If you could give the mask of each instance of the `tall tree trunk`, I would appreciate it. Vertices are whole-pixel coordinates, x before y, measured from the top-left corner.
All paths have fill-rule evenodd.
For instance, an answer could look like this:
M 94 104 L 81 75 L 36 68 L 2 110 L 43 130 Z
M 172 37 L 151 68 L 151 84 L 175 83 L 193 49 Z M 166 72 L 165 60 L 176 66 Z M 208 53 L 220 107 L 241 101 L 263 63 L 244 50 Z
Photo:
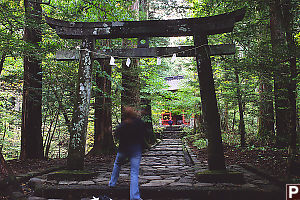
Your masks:
M 6 55 L 4 52 L 1 57 L 0 64 L 0 76 L 1 74 L 1 73 L 3 69 L 4 64 L 6 56 Z
M 293 9 L 299 5 L 297 4 L 292 4 L 291 0 L 284 0 L 282 11 L 284 19 L 284 23 L 286 32 L 286 39 L 288 48 L 288 52 L 291 76 L 289 88 L 288 93 L 289 91 L 289 96 L 291 120 L 290 126 L 291 130 L 289 137 L 288 156 L 287 162 L 289 175 L 294 174 L 299 174 L 299 164 L 296 163 L 297 147 L 297 134 L 296 130 L 297 126 L 297 119 L 296 96 L 296 92 L 297 84 L 296 80 L 297 74 L 297 66 L 296 53 L 298 49 L 293 34 L 293 30 L 294 16 Z
M 94 144 L 92 149 L 89 153 L 89 155 L 109 154 L 114 152 L 115 150 L 114 142 L 112 134 L 112 112 L 111 89 L 111 82 L 110 78 L 111 74 L 111 67 L 109 64 L 109 60 L 105 59 L 100 59 L 102 60 L 98 60 L 101 67 L 101 71 L 106 73 L 102 76 L 98 71 L 96 74 L 96 82 L 97 88 L 101 91 L 95 91 L 95 108 L 94 131 L 95 131 L 94 138 Z
M 223 148 L 220 125 L 220 118 L 218 110 L 216 97 L 214 85 L 213 74 L 212 70 L 210 57 L 207 53 L 208 51 L 207 47 L 208 43 L 206 35 L 194 35 L 194 42 L 195 46 L 200 47 L 196 49 L 197 68 L 199 80 L 201 99 L 203 115 L 204 119 L 204 124 L 207 140 L 208 138 L 208 146 L 207 150 L 208 154 L 208 164 L 209 170 L 226 170 L 225 165 L 224 153 Z
M 54 121 L 52 122 L 47 135 L 47 139 L 44 146 L 45 150 L 45 151 L 44 155 L 47 160 L 49 157 L 49 155 L 51 144 L 53 140 L 57 125 L 60 113 L 59 110 L 58 110 L 55 116 L 55 123 Z M 54 125 L 53 129 L 51 128 L 53 123 L 54 123 Z
M 239 132 L 241 137 L 240 138 L 240 143 L 241 147 L 245 147 L 245 137 L 246 133 L 245 131 L 244 114 L 244 108 L 242 99 L 242 95 L 240 89 L 239 75 L 237 70 L 235 68 L 234 72 L 235 72 L 237 88 L 237 95 L 239 111 L 240 120 L 239 121 Z
M 300 168 L 299 163 L 296 163 L 297 149 L 297 133 L 296 129 L 297 125 L 297 114 L 296 109 L 297 111 L 296 104 L 296 82 L 297 72 L 296 63 L 296 59 L 294 56 L 290 61 L 291 78 L 291 82 L 289 88 L 289 99 L 291 112 L 290 110 L 291 117 L 290 115 L 291 121 L 290 126 L 291 132 L 290 130 L 288 149 L 288 160 L 287 158 L 288 171 L 289 175 L 294 174 L 300 175 Z
M 32 2 L 28 0 L 24 0 L 25 14 L 25 18 L 26 22 L 24 32 L 24 41 L 34 47 L 34 50 L 27 51 L 24 57 L 24 72 L 23 95 L 22 119 L 21 136 L 21 152 L 20 159 L 43 159 L 42 129 L 41 131 L 42 117 L 41 111 L 42 99 L 42 76 L 41 61 L 37 53 L 39 50 L 39 42 L 41 42 L 41 23 L 42 9 L 39 3 L 41 1 L 39 0 Z
M 229 115 L 228 114 L 228 102 L 225 102 L 224 116 L 223 121 L 223 131 L 227 133 L 228 133 L 229 129 L 228 122 Z
M 231 131 L 234 132 L 235 130 L 235 120 L 236 112 L 234 108 L 233 118 L 232 122 L 232 126 Z
M 126 60 L 122 61 L 122 86 L 124 90 L 122 90 L 121 95 L 121 103 L 122 107 L 126 106 L 130 106 L 133 107 L 138 110 L 140 109 L 140 87 L 139 70 L 138 59 L 131 59 L 131 63 L 129 67 L 127 66 L 126 65 Z M 123 118 L 123 113 L 122 115 L 122 120 Z
M 149 13 L 148 14 L 149 9 L 148 4 L 148 0 L 139 0 L 139 9 L 140 13 L 139 16 L 139 20 L 144 20 L 148 19 Z
M 141 87 L 139 75 L 139 59 L 131 59 L 131 63 L 129 67 L 127 66 L 126 65 L 126 60 L 122 61 L 122 86 L 124 89 L 121 94 L 121 103 L 122 107 L 126 106 L 130 106 L 135 108 L 136 110 L 140 110 L 140 87 Z M 132 8 L 137 11 L 137 14 L 136 19 L 140 20 L 144 20 L 147 19 L 148 15 L 148 5 L 147 0 L 136 0 Z M 128 39 L 123 39 L 123 47 L 127 47 L 129 45 L 133 46 L 130 44 Z M 121 116 L 122 120 L 123 118 L 123 110 Z
M 152 120 L 152 116 L 151 101 L 145 98 L 141 100 L 142 114 L 142 118 L 146 125 L 148 132 L 146 139 L 149 145 L 150 144 L 154 144 L 156 140 L 156 136 L 154 134 Z
M 270 0 L 270 19 L 271 41 L 272 47 L 276 68 L 274 74 L 274 85 L 275 103 L 276 125 L 276 143 L 277 147 L 282 148 L 288 146 L 288 137 L 291 132 L 291 115 L 289 105 L 288 93 L 290 74 L 287 66 L 281 62 L 286 58 L 287 52 L 285 36 L 285 32 L 283 22 L 282 10 L 280 4 L 280 0 Z
M 259 88 L 259 109 L 258 130 L 258 135 L 261 139 L 265 140 L 273 136 L 274 136 L 274 115 L 273 100 L 272 89 L 273 91 L 272 85 L 270 79 L 266 74 L 262 73 L 261 72 L 259 79 L 260 83 Z
M 78 74 L 78 78 L 76 95 L 76 99 L 72 118 L 71 129 L 68 153 L 67 164 L 68 169 L 81 170 L 84 166 L 84 160 L 85 152 L 86 138 L 88 122 L 89 108 L 91 96 L 92 75 L 93 57 L 91 52 L 95 51 L 94 50 L 94 39 L 89 38 L 82 40 L 82 49 L 87 49 L 80 52 L 80 57 Z

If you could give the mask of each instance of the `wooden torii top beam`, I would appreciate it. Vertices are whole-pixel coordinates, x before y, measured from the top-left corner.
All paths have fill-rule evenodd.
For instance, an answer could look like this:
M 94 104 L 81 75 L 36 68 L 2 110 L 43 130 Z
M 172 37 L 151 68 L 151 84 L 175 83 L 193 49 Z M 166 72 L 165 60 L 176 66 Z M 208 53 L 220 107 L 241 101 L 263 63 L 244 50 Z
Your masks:
M 193 18 L 170 20 L 158 20 L 136 21 L 100 22 L 72 22 L 54 19 L 46 16 L 46 21 L 51 27 L 55 29 L 57 34 L 62 38 L 67 39 L 75 39 L 92 38 L 96 39 L 115 38 L 125 38 L 148 37 L 165 37 L 188 36 L 192 36 L 198 33 L 209 35 L 231 32 L 234 26 L 234 23 L 242 20 L 245 14 L 245 9 L 244 8 L 232 12 L 214 16 L 198 18 Z

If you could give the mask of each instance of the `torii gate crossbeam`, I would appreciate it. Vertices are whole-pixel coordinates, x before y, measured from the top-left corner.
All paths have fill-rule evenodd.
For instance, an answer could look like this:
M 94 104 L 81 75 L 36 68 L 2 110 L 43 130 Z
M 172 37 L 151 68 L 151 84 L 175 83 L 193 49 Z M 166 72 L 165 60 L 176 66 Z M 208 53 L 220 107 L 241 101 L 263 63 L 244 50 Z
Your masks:
M 193 46 L 180 46 L 176 47 L 162 47 L 142 48 L 120 49 L 113 49 L 95 50 L 93 57 L 95 59 L 101 59 L 108 58 L 111 56 L 118 58 L 138 58 L 161 57 L 170 57 L 174 54 L 176 54 L 176 57 L 196 57 L 196 51 L 197 47 Z M 231 44 L 223 44 L 221 45 L 210 45 L 207 47 L 209 56 L 226 55 L 231 55 L 235 54 L 235 45 Z M 56 60 L 61 61 L 76 60 L 80 60 L 80 54 L 78 50 L 61 50 L 56 52 Z
M 234 26 L 234 23 L 243 19 L 245 12 L 244 8 L 233 12 L 223 14 L 214 16 L 198 18 L 177 19 L 171 20 L 157 20 L 135 21 L 111 22 L 69 22 L 46 17 L 46 21 L 51 27 L 55 29 L 57 34 L 62 38 L 69 39 L 75 39 L 92 38 L 96 39 L 115 38 L 128 38 L 151 37 L 166 37 L 189 36 L 193 36 L 197 33 L 203 33 L 206 35 L 210 35 L 231 32 Z

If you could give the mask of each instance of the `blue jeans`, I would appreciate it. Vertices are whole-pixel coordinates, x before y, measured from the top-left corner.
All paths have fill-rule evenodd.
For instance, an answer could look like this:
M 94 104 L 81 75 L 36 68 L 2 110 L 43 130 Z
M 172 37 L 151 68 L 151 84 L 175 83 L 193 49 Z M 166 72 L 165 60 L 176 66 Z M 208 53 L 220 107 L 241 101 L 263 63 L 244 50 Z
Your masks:
M 140 198 L 140 194 L 139 190 L 138 181 L 139 170 L 142 152 L 140 146 L 134 146 L 128 151 L 122 152 L 118 152 L 114 163 L 114 167 L 112 173 L 111 178 L 109 182 L 109 186 L 114 187 L 116 184 L 118 179 L 122 164 L 125 162 L 126 158 L 129 158 L 131 166 L 130 179 L 131 177 L 130 186 L 130 200 L 139 200 Z

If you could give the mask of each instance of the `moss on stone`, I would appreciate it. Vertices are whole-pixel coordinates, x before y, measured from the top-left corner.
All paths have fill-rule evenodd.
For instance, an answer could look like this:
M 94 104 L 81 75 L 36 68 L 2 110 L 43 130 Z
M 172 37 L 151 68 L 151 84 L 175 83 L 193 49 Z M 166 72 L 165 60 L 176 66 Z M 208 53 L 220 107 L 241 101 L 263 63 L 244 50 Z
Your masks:
M 241 172 L 232 171 L 222 170 L 206 170 L 204 171 L 198 171 L 197 174 L 240 174 Z
M 79 181 L 86 180 L 90 179 L 97 175 L 97 174 L 98 173 L 85 170 L 62 170 L 54 172 L 48 174 L 47 178 L 50 180 L 75 180 Z
M 203 171 L 196 171 L 195 175 L 197 180 L 201 182 L 208 182 L 223 183 L 221 182 L 228 183 L 242 183 L 244 182 L 243 173 L 236 171 L 218 170 L 207 170 Z
M 54 172 L 52 173 L 59 174 L 89 174 L 92 172 L 85 170 L 63 170 Z

